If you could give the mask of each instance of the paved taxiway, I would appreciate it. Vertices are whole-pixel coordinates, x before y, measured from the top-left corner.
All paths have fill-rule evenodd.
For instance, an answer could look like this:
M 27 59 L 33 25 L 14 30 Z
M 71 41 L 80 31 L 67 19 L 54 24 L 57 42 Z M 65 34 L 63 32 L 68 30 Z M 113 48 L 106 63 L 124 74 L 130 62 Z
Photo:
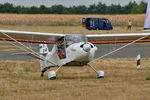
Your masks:
M 133 44 L 117 52 L 103 58 L 133 58 L 137 56 L 139 54 L 141 54 L 142 57 L 150 57 L 150 44 Z M 24 55 L 15 55 L 15 56 L 11 54 L 18 52 L 19 51 L 0 51 L 0 60 L 29 60 L 34 58 Z M 98 47 L 98 51 L 97 49 L 96 55 L 95 57 L 97 58 L 103 55 L 124 45 L 126 44 L 109 44 L 101 45 L 103 44 L 99 45 L 101 44 L 97 45 L 99 44 L 95 45 Z M 37 51 L 38 52 L 38 44 L 34 44 L 34 45 L 32 44 L 33 47 L 37 48 L 36 52 Z M 11 45 L 8 43 L 0 43 L 0 45 Z M 49 49 L 53 48 L 52 47 L 52 45 L 49 45 Z

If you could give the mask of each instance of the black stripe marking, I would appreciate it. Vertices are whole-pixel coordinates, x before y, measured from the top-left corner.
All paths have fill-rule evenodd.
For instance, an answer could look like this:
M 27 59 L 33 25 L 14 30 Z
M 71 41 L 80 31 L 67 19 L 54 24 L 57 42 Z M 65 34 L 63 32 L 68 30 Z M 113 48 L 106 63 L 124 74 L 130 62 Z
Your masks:
M 150 28 L 144 28 L 144 30 L 150 30 Z
M 140 60 L 141 59 L 137 60 L 137 66 L 141 65 L 140 64 Z

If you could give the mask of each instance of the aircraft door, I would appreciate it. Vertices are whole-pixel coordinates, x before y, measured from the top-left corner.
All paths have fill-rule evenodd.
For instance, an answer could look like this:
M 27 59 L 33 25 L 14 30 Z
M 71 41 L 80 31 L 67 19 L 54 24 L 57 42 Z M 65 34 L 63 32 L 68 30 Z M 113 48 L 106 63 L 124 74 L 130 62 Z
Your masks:
M 64 38 L 59 39 L 56 43 L 57 47 L 57 53 L 60 59 L 62 59 L 66 58 L 66 47 Z

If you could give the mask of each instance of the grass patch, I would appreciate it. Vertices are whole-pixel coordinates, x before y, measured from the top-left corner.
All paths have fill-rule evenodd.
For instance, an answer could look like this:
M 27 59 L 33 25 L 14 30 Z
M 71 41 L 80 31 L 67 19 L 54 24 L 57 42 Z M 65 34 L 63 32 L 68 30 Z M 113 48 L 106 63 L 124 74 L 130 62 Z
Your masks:
M 27 72 L 31 72 L 31 69 L 26 67 L 25 66 L 22 70 L 22 72 L 29 73 Z
M 77 26 L 81 25 L 82 18 L 87 17 L 96 17 L 101 18 L 105 17 L 110 19 L 113 25 L 118 26 L 127 26 L 127 23 L 129 19 L 133 21 L 133 26 L 143 26 L 144 21 L 145 17 L 145 14 L 119 14 L 111 15 L 107 14 L 103 15 L 101 14 L 93 15 L 87 14 L 82 15 L 62 14 L 30 14 L 0 14 L 0 23 L 3 25 L 29 25 L 34 26 L 32 25 L 47 26 Z
M 45 74 L 44 78 L 40 78 L 40 72 L 39 63 L 37 60 L 29 61 L 0 61 L 0 97 L 3 100 L 39 100 L 95 100 L 99 100 L 100 97 L 103 100 L 142 100 L 140 99 L 146 100 L 150 100 L 150 97 L 148 93 L 150 93 L 150 88 L 149 90 L 150 85 L 148 81 L 146 80 L 142 80 L 146 77 L 149 76 L 149 70 L 148 70 L 150 65 L 149 60 L 145 61 L 142 65 L 142 69 L 137 71 L 135 67 L 133 67 L 135 64 L 135 59 L 133 58 L 129 58 L 131 59 L 100 59 L 102 60 L 96 62 L 93 66 L 94 67 L 98 70 L 103 70 L 105 71 L 105 75 L 106 77 L 102 79 L 96 79 L 95 76 L 95 72 L 88 67 L 87 66 L 83 67 L 75 66 L 73 67 L 69 66 L 67 67 L 63 67 L 58 71 L 56 80 L 48 80 L 47 77 L 47 71 Z M 9 72 L 5 69 L 6 65 L 11 71 L 12 72 Z M 49 70 L 54 70 L 57 68 L 53 68 Z M 150 76 L 149 78 L 147 78 L 149 80 Z
M 150 80 L 150 77 L 147 77 L 146 80 Z

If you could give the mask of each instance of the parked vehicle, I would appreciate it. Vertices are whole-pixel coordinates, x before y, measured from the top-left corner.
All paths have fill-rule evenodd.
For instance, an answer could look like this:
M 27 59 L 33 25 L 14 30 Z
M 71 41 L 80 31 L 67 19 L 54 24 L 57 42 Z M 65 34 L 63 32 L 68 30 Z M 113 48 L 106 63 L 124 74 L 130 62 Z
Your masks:
M 112 30 L 113 28 L 113 27 L 110 21 L 106 18 L 83 18 L 82 21 L 82 26 L 89 30 Z

